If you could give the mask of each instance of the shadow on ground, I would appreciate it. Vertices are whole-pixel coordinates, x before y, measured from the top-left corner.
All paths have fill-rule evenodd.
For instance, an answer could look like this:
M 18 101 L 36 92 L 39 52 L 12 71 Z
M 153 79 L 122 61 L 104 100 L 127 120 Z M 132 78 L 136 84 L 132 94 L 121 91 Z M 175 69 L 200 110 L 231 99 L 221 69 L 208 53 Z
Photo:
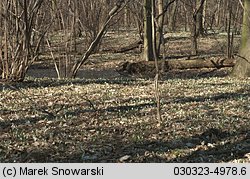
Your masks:
M 13 162 L 81 162 L 91 163 L 94 162 L 135 162 L 146 163 L 157 162 L 176 163 L 180 162 L 182 163 L 219 162 L 228 162 L 240 159 L 248 159 L 245 155 L 250 152 L 250 130 L 238 130 L 237 132 L 231 133 L 217 129 L 211 128 L 202 133 L 201 134 L 185 138 L 180 138 L 175 140 L 165 141 L 156 140 L 150 141 L 142 141 L 138 143 L 123 142 L 126 140 L 118 138 L 114 133 L 113 137 L 107 138 L 103 137 L 95 142 L 87 142 L 83 144 L 81 149 L 77 149 L 73 143 L 67 143 L 69 144 L 55 142 L 54 146 L 40 147 L 30 151 L 25 150 L 13 151 L 15 153 L 9 153 L 4 161 Z M 177 151 L 187 150 L 191 151 L 182 156 L 180 153 L 178 157 Z M 123 156 L 129 156 L 127 160 L 123 161 L 120 161 Z M 218 143 L 223 141 L 230 141 L 220 145 Z M 76 144 L 81 145 L 80 141 L 74 141 Z M 237 139 L 234 143 L 232 139 Z M 56 132 L 59 136 L 60 131 Z M 124 132 L 120 128 L 120 132 Z M 53 149 L 56 145 L 56 150 Z M 218 144 L 213 144 L 215 142 Z

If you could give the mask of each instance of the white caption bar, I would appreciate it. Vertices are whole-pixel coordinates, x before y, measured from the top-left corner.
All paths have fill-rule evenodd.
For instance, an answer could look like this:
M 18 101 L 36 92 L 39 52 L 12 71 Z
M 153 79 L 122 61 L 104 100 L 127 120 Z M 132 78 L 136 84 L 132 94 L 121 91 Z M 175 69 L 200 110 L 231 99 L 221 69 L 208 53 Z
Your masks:
M 58 179 L 69 178 L 85 178 L 118 179 L 132 179 L 136 178 L 151 179 L 166 179 L 170 177 L 171 179 L 192 178 L 209 178 L 213 177 L 213 179 L 222 178 L 235 177 L 244 179 L 246 178 L 250 179 L 250 164 L 220 164 L 222 163 L 207 164 L 203 163 L 199 164 L 180 164 L 176 163 L 158 164 L 154 163 L 150 164 L 146 163 L 138 164 L 124 164 L 120 163 L 116 164 L 112 163 L 89 164 L 83 163 L 84 164 L 74 163 L 64 163 L 60 164 L 54 163 L 17 163 L 13 164 L 7 163 L 2 163 L 0 166 L 0 179 L 7 178 L 32 178 L 36 177 L 36 179 L 41 178 L 54 178 Z

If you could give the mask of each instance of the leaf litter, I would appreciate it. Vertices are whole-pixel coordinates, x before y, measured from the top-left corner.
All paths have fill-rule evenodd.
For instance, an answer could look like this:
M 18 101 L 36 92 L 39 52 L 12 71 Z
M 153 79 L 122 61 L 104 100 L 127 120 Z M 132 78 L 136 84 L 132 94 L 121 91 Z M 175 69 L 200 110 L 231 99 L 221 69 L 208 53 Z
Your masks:
M 172 79 L 161 81 L 162 121 L 157 121 L 154 97 L 154 88 L 152 80 L 139 80 L 123 82 L 113 81 L 107 81 L 103 83 L 94 80 L 89 82 L 78 79 L 69 82 L 68 80 L 55 81 L 47 79 L 35 79 L 12 88 L 0 91 L 0 162 L 7 162 L 249 162 L 250 142 L 250 117 L 249 112 L 250 90 L 249 79 L 241 80 L 214 77 L 212 78 L 188 79 Z M 51 84 L 45 87 L 40 84 Z

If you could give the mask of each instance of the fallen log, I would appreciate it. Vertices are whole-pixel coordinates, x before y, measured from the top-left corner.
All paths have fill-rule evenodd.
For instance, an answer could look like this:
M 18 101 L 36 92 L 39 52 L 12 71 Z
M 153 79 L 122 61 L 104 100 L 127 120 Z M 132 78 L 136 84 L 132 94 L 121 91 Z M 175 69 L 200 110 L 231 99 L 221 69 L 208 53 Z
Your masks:
M 213 59 L 203 59 L 185 60 L 181 60 L 165 61 L 164 67 L 168 72 L 168 70 L 177 69 L 191 69 L 198 68 L 196 69 L 203 68 L 216 68 L 218 69 L 226 67 L 232 67 L 235 65 L 235 61 L 234 59 L 220 58 L 214 59 L 216 58 L 211 58 Z
M 234 59 L 229 59 L 221 57 L 217 57 L 215 58 L 203 59 L 183 60 L 167 60 L 169 61 L 163 60 L 159 61 L 159 70 L 162 72 L 167 72 L 171 70 L 177 70 L 194 69 L 209 68 L 213 68 L 218 69 L 226 67 L 232 67 L 236 64 Z M 129 74 L 145 74 L 154 72 L 155 68 L 155 64 L 154 61 L 141 61 L 139 62 L 126 62 L 120 65 L 118 69 L 116 70 L 119 72 L 125 72 Z

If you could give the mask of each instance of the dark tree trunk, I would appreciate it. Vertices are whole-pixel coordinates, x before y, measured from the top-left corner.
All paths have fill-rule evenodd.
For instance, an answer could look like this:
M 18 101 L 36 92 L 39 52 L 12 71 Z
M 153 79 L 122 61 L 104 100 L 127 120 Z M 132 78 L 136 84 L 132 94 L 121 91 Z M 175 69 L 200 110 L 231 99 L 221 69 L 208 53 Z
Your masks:
M 144 0 L 144 51 L 143 56 L 144 54 L 144 60 L 149 61 L 150 61 L 154 60 L 153 49 L 152 32 L 152 14 L 151 16 L 152 10 L 152 1 L 150 0 Z
M 197 8 L 198 8 L 196 16 L 196 26 L 197 36 L 203 36 L 204 34 L 204 28 L 203 24 L 204 14 L 204 8 L 205 0 L 203 3 L 203 0 L 202 0 L 196 4 L 198 5 Z

